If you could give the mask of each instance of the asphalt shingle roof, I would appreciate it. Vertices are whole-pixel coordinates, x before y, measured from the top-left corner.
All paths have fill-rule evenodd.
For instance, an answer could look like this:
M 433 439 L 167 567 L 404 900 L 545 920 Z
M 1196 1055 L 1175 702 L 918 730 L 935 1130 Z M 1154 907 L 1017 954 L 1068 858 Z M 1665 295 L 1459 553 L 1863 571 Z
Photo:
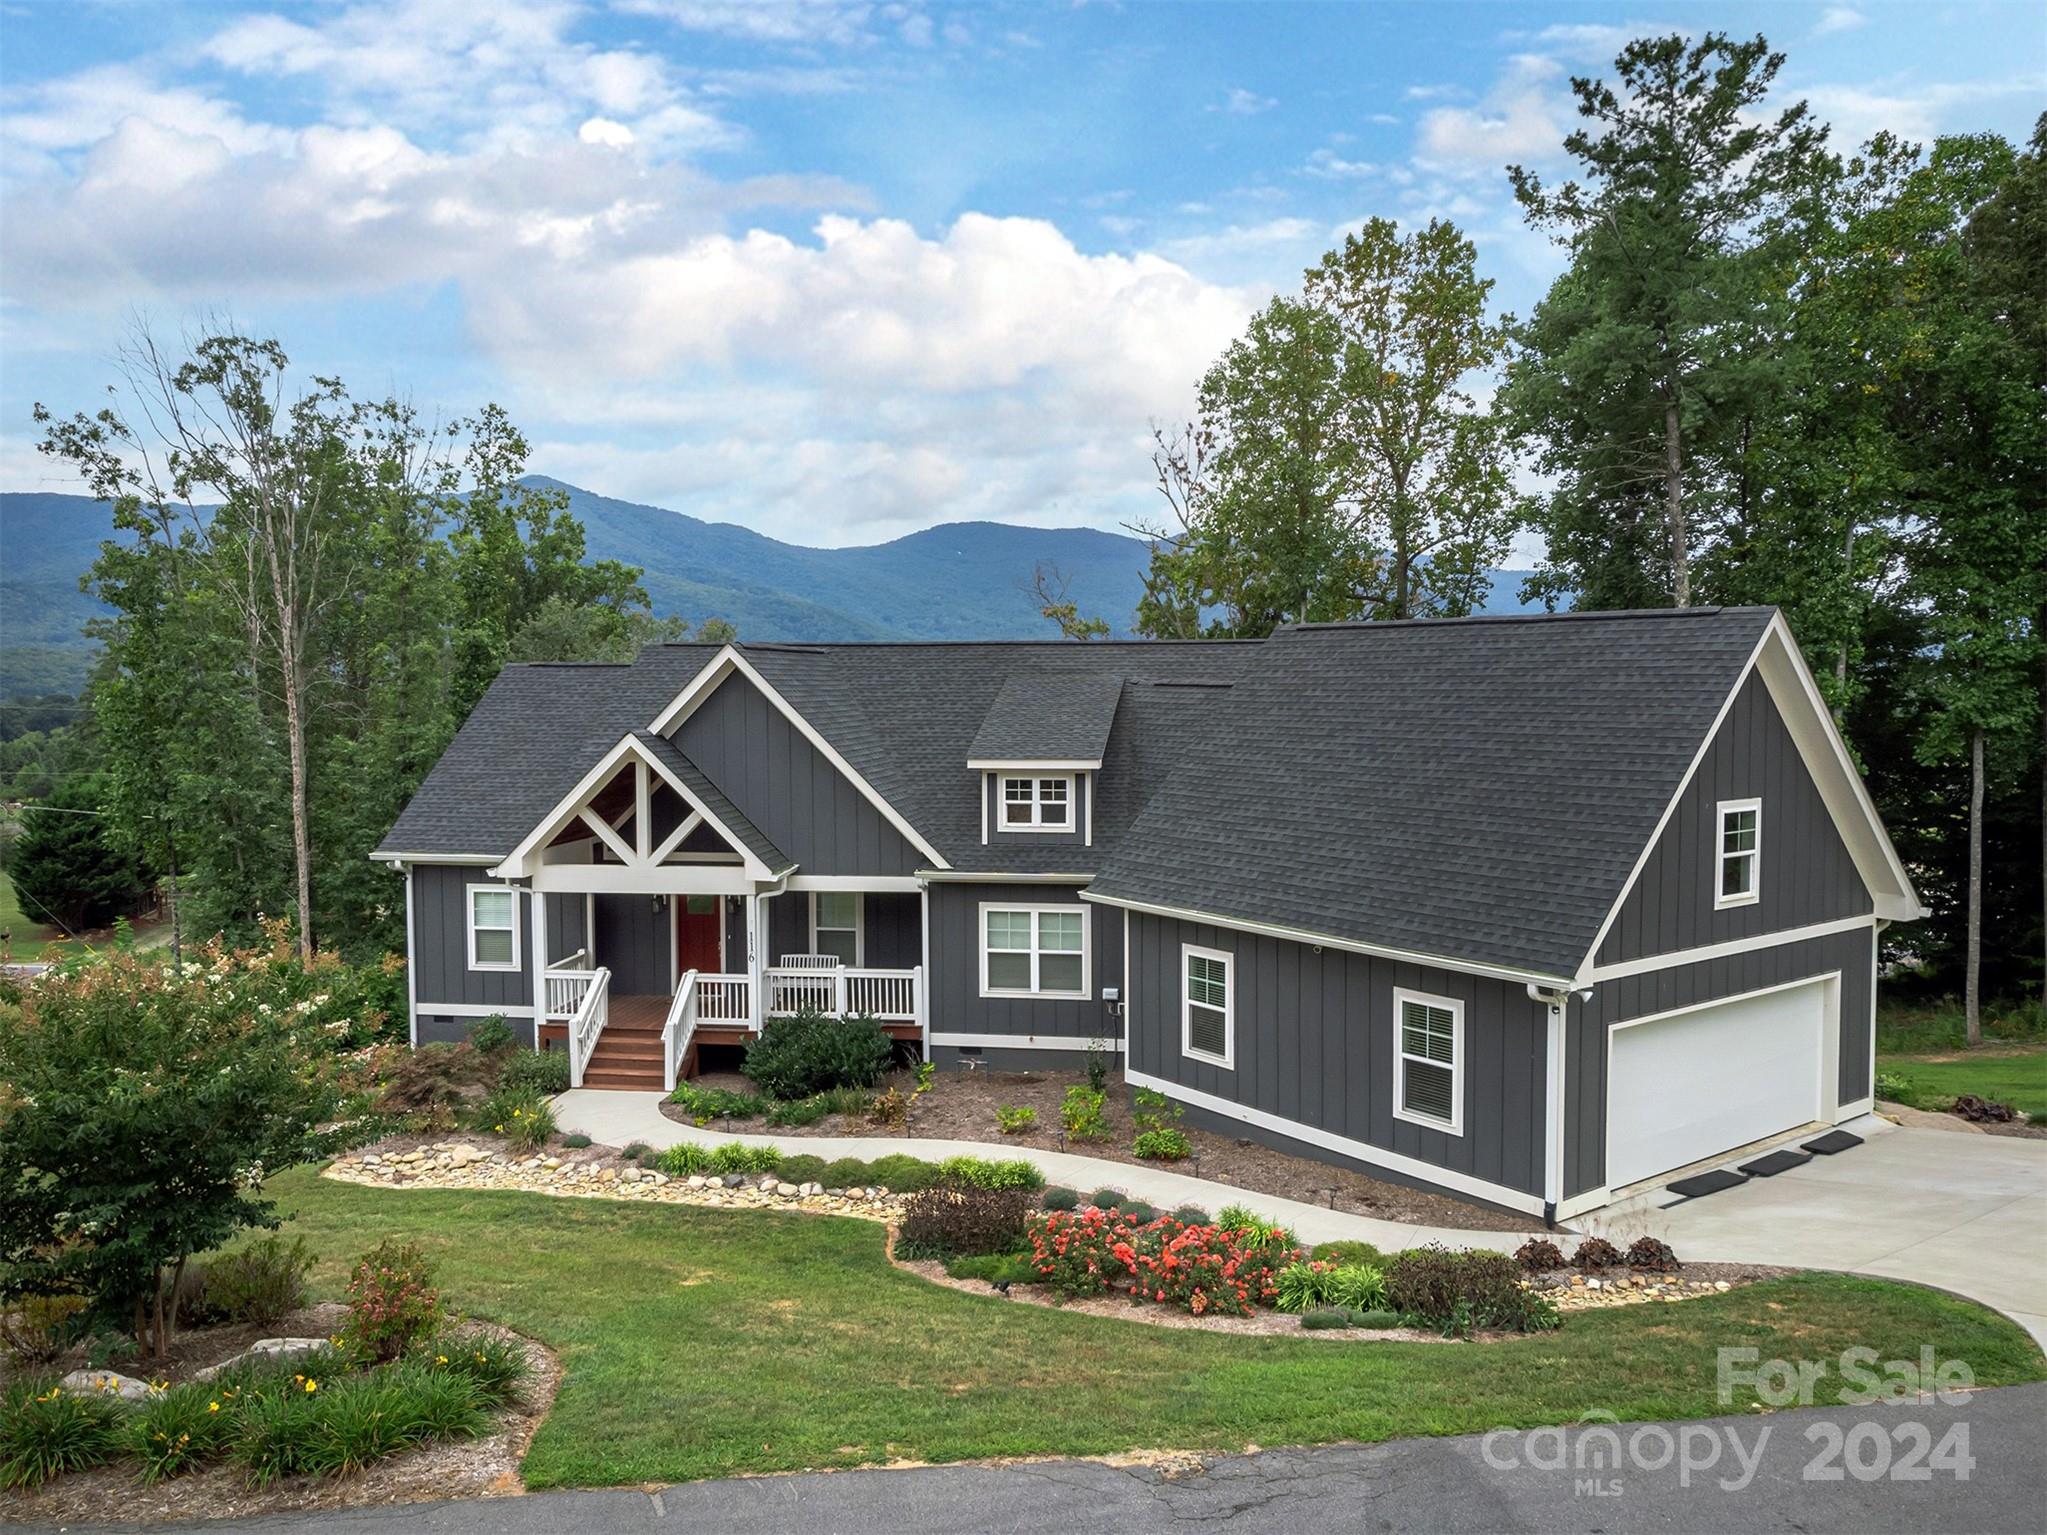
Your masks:
M 1100 762 L 1104 754 L 1122 690 L 1122 676 L 1033 671 L 1007 676 L 968 749 L 967 760 L 979 762 L 1012 762 L 1034 760 Z
M 1291 627 L 1262 642 L 740 646 L 747 660 L 956 870 L 1094 874 L 1092 893 L 1556 977 L 1573 973 L 1771 617 L 1768 608 Z M 383 843 L 392 854 L 506 854 L 623 734 L 642 731 L 717 652 L 710 646 L 659 646 L 626 667 L 511 666 L 499 677 Z M 1091 846 L 983 844 L 973 756 L 1081 757 L 1102 729 Z M 735 809 L 727 824 L 775 868 L 788 863 Z M 1056 711 L 1061 700 L 1082 700 L 1083 725 Z

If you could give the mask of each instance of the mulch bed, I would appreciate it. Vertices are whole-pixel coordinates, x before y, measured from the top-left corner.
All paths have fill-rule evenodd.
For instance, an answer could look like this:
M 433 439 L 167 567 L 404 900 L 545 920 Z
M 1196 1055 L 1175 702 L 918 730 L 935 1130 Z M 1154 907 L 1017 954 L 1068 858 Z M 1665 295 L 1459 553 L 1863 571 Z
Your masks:
M 1086 1082 L 1083 1071 L 1006 1072 L 977 1070 L 939 1072 L 929 1090 L 915 1097 L 903 1151 L 916 1155 L 918 1138 L 981 1141 L 998 1146 L 1064 1151 L 1134 1166 L 1161 1167 L 1246 1191 L 1320 1205 L 1349 1213 L 1408 1224 L 1479 1230 L 1512 1229 L 1526 1219 L 1435 1193 L 1412 1189 L 1238 1138 L 1181 1125 L 1195 1153 L 1188 1161 L 1166 1164 L 1141 1161 L 1129 1149 L 1136 1133 L 1121 1072 L 1109 1072 L 1106 1137 L 1100 1141 L 1063 1143 L 1059 1135 L 1060 1112 L 1066 1087 Z M 827 1138 L 847 1136 L 892 1137 L 899 1132 L 846 1116 L 799 1128 L 769 1128 L 760 1120 L 713 1120 L 707 1130 Z M 1002 1136 L 994 1118 L 997 1106 L 1027 1106 L 1037 1110 L 1038 1128 L 1024 1135 Z M 752 1085 L 736 1071 L 712 1071 L 694 1080 L 702 1087 L 752 1092 Z M 915 1079 L 904 1073 L 881 1085 L 896 1085 L 908 1097 Z M 694 1123 L 680 1108 L 664 1103 L 661 1112 L 680 1123 Z
M 392 1456 L 354 1474 L 336 1478 L 293 1477 L 261 1489 L 249 1488 L 238 1465 L 222 1463 L 148 1487 L 139 1482 L 132 1461 L 122 1461 L 60 1477 L 34 1492 L 0 1493 L 0 1523 L 29 1522 L 62 1526 L 89 1523 L 143 1524 L 521 1494 L 520 1463 L 561 1382 L 561 1368 L 551 1351 L 492 1323 L 463 1323 L 455 1334 L 513 1337 L 524 1349 L 530 1371 L 517 1397 L 500 1416 L 495 1431 L 483 1438 L 438 1444 Z M 115 1367 L 139 1378 L 185 1380 L 199 1368 L 231 1358 L 260 1336 L 325 1336 L 337 1330 L 347 1308 L 327 1303 L 292 1315 L 274 1328 L 202 1328 L 187 1335 L 167 1367 L 128 1361 Z M 69 1359 L 56 1366 L 61 1372 L 83 1363 Z

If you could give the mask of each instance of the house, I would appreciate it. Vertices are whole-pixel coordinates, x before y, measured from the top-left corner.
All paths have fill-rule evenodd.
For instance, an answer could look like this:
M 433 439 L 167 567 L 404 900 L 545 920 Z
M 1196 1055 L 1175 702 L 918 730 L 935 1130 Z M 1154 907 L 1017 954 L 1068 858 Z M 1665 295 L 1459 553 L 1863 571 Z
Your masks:
M 743 1043 L 770 1017 L 802 1009 L 871 1014 L 942 1067 L 1074 1065 L 1094 1038 L 1122 1052 L 1127 1079 L 1179 1099 L 1193 1122 L 1530 1215 L 1564 1216 L 1606 1203 L 1617 1190 L 1801 1125 L 1845 1121 L 1871 1105 L 1877 931 L 1923 912 L 1783 619 L 1773 609 L 1734 608 L 1289 627 L 1260 642 L 662 646 L 625 665 L 514 665 L 499 677 L 376 854 L 405 873 L 414 1041 L 459 1038 L 480 1015 L 504 1014 L 530 1043 L 568 1049 L 579 1084 L 665 1089 L 710 1047 Z

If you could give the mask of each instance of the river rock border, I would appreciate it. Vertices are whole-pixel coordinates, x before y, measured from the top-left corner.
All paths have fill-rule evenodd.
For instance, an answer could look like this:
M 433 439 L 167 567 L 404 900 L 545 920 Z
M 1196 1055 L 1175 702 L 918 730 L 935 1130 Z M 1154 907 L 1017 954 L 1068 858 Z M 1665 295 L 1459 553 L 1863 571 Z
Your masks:
M 520 1156 L 465 1141 L 443 1141 L 405 1151 L 363 1153 L 333 1161 L 322 1175 L 337 1181 L 379 1187 L 512 1190 L 558 1196 L 679 1204 L 718 1208 L 777 1209 L 860 1218 L 887 1224 L 898 1220 L 905 1197 L 884 1187 L 828 1188 L 814 1182 L 790 1183 L 773 1174 L 694 1175 L 677 1178 L 615 1158 L 565 1159 L 546 1152 Z

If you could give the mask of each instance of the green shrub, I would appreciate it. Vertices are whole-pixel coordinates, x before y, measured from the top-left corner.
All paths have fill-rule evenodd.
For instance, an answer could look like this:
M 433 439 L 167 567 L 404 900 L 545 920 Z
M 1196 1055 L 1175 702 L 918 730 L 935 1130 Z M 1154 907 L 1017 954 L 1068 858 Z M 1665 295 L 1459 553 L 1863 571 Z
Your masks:
M 34 1488 L 61 1474 L 101 1464 L 115 1457 L 121 1447 L 124 1422 L 122 1403 L 108 1392 L 68 1390 L 45 1378 L 28 1378 L 15 1381 L 0 1396 L 0 1489 Z
M 484 1099 L 476 1113 L 474 1123 L 477 1128 L 504 1136 L 513 1151 L 531 1152 L 545 1145 L 555 1135 L 557 1127 L 552 1107 L 545 1096 L 531 1087 L 506 1088 L 501 1086 Z
M 822 1096 L 817 1095 L 807 1098 L 775 1102 L 770 1105 L 765 1116 L 766 1123 L 772 1127 L 804 1127 L 823 1119 L 830 1112 Z
M 1171 1161 L 1183 1160 L 1191 1155 L 1191 1144 L 1186 1134 L 1176 1127 L 1144 1129 L 1134 1138 L 1133 1151 L 1136 1156 L 1148 1160 Z
M 1156 1090 L 1140 1087 L 1133 1091 L 1133 1120 L 1139 1131 L 1168 1129 L 1183 1116 L 1184 1108 Z
M 1122 1204 L 1125 1197 L 1119 1190 L 1105 1187 L 1098 1189 L 1088 1196 L 1087 1204 L 1102 1210 L 1114 1210 Z
M 214 1381 L 174 1384 L 135 1407 L 129 1422 L 132 1449 L 141 1462 L 142 1480 L 148 1484 L 187 1473 L 225 1454 L 233 1440 L 237 1392 Z
M 707 1173 L 710 1167 L 711 1154 L 708 1149 L 692 1142 L 679 1142 L 660 1153 L 658 1163 L 659 1170 L 672 1177 L 685 1177 Z
M 650 1149 L 646 1143 L 642 1141 L 635 1140 L 626 1145 L 621 1152 L 622 1159 L 637 1162 L 648 1155 Z
M 1050 1211 L 1068 1211 L 1078 1208 L 1081 1201 L 1080 1196 L 1075 1190 L 1061 1186 L 1050 1186 L 1043 1190 L 1040 1197 L 1040 1204 L 1043 1209 Z
M 1302 1312 L 1300 1320 L 1301 1327 L 1308 1330 L 1336 1330 L 1352 1328 L 1355 1324 L 1350 1312 L 1342 1308 L 1321 1308 Z M 1282 1305 L 1280 1309 L 1285 1310 L 1293 1309 Z
M 906 1154 L 896 1153 L 875 1160 L 868 1166 L 871 1182 L 894 1193 L 909 1193 L 933 1187 L 943 1180 L 938 1167 Z
M 1353 1326 L 1375 1330 L 1393 1330 L 1407 1325 L 1406 1318 L 1400 1313 L 1387 1309 L 1368 1309 L 1353 1313 Z
M 1127 1201 L 1119 1207 L 1118 1213 L 1121 1218 L 1134 1225 L 1143 1225 L 1148 1224 L 1157 1218 L 1155 1210 L 1149 1203 L 1139 1200 Z
M 481 1335 L 448 1339 L 417 1357 L 433 1369 L 464 1377 L 474 1385 L 480 1400 L 493 1409 L 507 1405 L 531 1371 L 524 1350 L 517 1341 L 506 1337 Z
M 1912 1093 L 1913 1089 L 1909 1078 L 1900 1073 L 1886 1070 L 1877 1072 L 1874 1082 L 1875 1097 L 1895 1102 L 1901 1102 Z
M 1247 1207 L 1232 1203 L 1216 1213 L 1215 1222 L 1218 1228 L 1227 1231 L 1246 1233 L 1245 1247 L 1255 1250 L 1295 1247 L 1299 1245 L 1293 1233 L 1289 1228 L 1273 1223 Z
M 1205 1209 L 1190 1204 L 1179 1207 L 1171 1212 L 1173 1219 L 1184 1225 L 1203 1226 L 1211 1224 L 1211 1217 Z
M 395 1359 L 438 1331 L 444 1321 L 438 1291 L 432 1284 L 432 1267 L 417 1245 L 386 1240 L 358 1261 L 347 1286 L 347 1300 L 351 1314 L 343 1332 L 349 1348 L 360 1357 L 381 1361 Z
M 1036 1128 L 1038 1116 L 1035 1108 L 1027 1106 L 1013 1106 L 1003 1105 L 997 1107 L 995 1112 L 1000 1133 L 1007 1135 L 1017 1135 L 1031 1132 Z
M 561 1144 L 567 1149 L 588 1149 L 593 1143 L 590 1136 L 580 1133 L 571 1133 L 561 1136 Z
M 1331 1266 L 1323 1271 L 1323 1293 L 1329 1303 L 1360 1311 L 1382 1309 L 1387 1303 L 1387 1290 L 1383 1273 L 1378 1267 L 1360 1264 Z
M 271 1235 L 209 1262 L 206 1269 L 207 1304 L 231 1321 L 269 1327 L 305 1304 L 305 1279 L 316 1261 L 302 1236 L 287 1242 L 279 1235 Z
M 678 1083 L 668 1101 L 678 1106 L 699 1126 L 715 1118 L 754 1118 L 766 1113 L 768 1101 L 760 1095 L 719 1088 L 703 1088 L 688 1082 Z
M 949 1158 L 939 1164 L 938 1170 L 941 1176 L 952 1182 L 983 1189 L 1042 1189 L 1046 1183 L 1043 1174 L 1030 1162 L 1022 1159 L 993 1160 L 963 1155 Z
M 771 1145 L 751 1145 L 736 1141 L 724 1143 L 712 1149 L 709 1161 L 709 1171 L 719 1174 L 739 1173 L 746 1174 L 761 1174 L 778 1171 L 783 1157 L 782 1151 Z
M 743 1071 L 765 1093 L 780 1100 L 806 1098 L 829 1089 L 845 1087 L 871 1088 L 888 1072 L 894 1061 L 894 1043 L 880 1023 L 868 1016 L 834 1018 L 811 1010 L 788 1017 L 770 1019 L 746 1049 Z
M 518 1050 L 505 1059 L 497 1084 L 502 1088 L 526 1089 L 551 1097 L 570 1090 L 570 1064 L 568 1051 L 564 1049 L 543 1050 Z
M 1025 1284 L 1039 1282 L 1040 1277 L 1029 1254 L 1004 1253 L 954 1257 L 945 1261 L 945 1271 L 951 1278 L 984 1280 L 992 1284 Z
M 1381 1251 L 1371 1243 L 1357 1240 L 1345 1239 L 1317 1244 L 1311 1253 L 1315 1261 L 1331 1265 L 1361 1265 L 1383 1270 L 1386 1260 Z
M 479 1054 L 490 1055 L 510 1049 L 514 1043 L 514 1036 L 510 1026 L 502 1015 L 492 1014 L 480 1020 L 469 1029 L 468 1042 Z
M 1016 1187 L 993 1188 L 951 1184 L 923 1190 L 911 1195 L 904 1207 L 895 1251 L 903 1257 L 943 1257 L 1011 1253 L 1022 1243 L 1032 1204 L 1031 1191 Z
M 1104 1091 L 1083 1087 L 1077 1084 L 1065 1089 L 1061 1113 L 1062 1125 L 1068 1139 L 1074 1141 L 1090 1141 L 1104 1139 L 1107 1133 L 1105 1112 L 1107 1097 Z
M 831 1188 L 866 1187 L 877 1181 L 868 1163 L 856 1158 L 838 1158 L 826 1164 L 817 1180 Z
M 816 1100 L 822 1103 L 827 1114 L 846 1116 L 865 1116 L 871 1108 L 874 1098 L 871 1088 L 859 1086 L 845 1086 L 826 1090 L 814 1096 Z
M 0 1343 L 10 1360 L 23 1367 L 52 1363 L 70 1344 L 83 1324 L 90 1303 L 80 1295 L 27 1295 L 11 1301 L 0 1301 Z
M 784 1181 L 800 1184 L 808 1182 L 822 1182 L 822 1175 L 827 1165 L 822 1157 L 814 1155 L 784 1156 L 777 1170 Z

